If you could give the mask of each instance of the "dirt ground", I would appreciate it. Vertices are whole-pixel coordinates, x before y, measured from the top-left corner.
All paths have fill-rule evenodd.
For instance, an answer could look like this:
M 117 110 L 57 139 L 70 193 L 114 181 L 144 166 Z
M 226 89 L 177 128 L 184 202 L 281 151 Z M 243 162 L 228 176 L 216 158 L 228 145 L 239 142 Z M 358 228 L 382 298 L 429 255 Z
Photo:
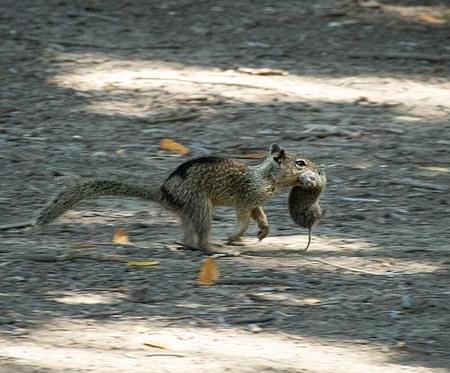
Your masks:
M 177 165 L 190 157 L 213 153 L 245 159 L 264 154 L 274 142 L 327 166 L 328 188 L 321 202 L 327 214 L 315 231 L 309 252 L 298 252 L 306 244 L 306 232 L 289 221 L 286 190 L 265 206 L 271 225 L 271 236 L 258 244 L 254 225 L 246 235 L 241 256 L 218 259 L 221 277 L 216 286 L 198 286 L 197 275 L 203 256 L 179 248 L 175 242 L 181 234 L 177 220 L 154 204 L 132 199 L 109 198 L 86 201 L 49 226 L 37 230 L 0 232 L 0 372 L 199 372 L 305 372 L 309 373 L 398 372 L 450 372 L 450 217 L 449 208 L 450 170 L 450 1 L 356 1 L 308 0 L 219 2 L 208 0 L 129 1 L 4 0 L 0 1 L 0 225 L 28 219 L 58 190 L 81 177 L 103 177 L 157 184 Z M 233 211 L 220 209 L 214 218 L 213 238 L 220 243 L 234 227 Z M 176 140 L 192 150 L 188 157 L 159 149 L 163 137 Z M 115 230 L 124 227 L 135 246 L 121 246 L 110 243 Z M 133 267 L 127 261 L 159 261 L 156 267 Z

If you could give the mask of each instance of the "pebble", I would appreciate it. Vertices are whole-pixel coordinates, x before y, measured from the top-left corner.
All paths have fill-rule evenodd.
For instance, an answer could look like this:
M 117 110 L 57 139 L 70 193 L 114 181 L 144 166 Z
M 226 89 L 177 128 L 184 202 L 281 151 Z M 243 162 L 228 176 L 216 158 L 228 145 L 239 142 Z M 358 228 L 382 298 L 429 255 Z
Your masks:
M 412 299 L 409 295 L 405 294 L 401 296 L 401 307 L 404 309 L 411 309 L 413 305 L 413 303 Z
M 166 299 L 164 295 L 162 295 L 156 290 L 149 287 L 136 287 L 128 289 L 128 300 L 135 303 L 152 303 L 164 301 Z
M 0 325 L 11 324 L 12 324 L 16 321 L 12 318 L 7 316 L 0 316 Z
M 256 324 L 249 324 L 248 327 L 247 327 L 250 332 L 255 333 L 259 333 L 263 331 L 263 329 L 259 326 Z
M 148 303 L 152 302 L 153 298 L 149 288 L 145 287 L 140 287 L 142 288 L 130 288 L 128 291 L 128 298 L 131 302 L 138 303 Z

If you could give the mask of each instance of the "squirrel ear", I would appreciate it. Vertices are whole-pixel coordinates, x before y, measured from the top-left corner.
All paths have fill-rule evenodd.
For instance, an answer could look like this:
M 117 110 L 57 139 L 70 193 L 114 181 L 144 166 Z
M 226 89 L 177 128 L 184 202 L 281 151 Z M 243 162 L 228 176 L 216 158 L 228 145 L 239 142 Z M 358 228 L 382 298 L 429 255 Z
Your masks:
M 283 149 L 282 150 L 278 144 L 272 144 L 270 150 L 270 154 L 276 162 L 280 163 L 283 158 L 285 157 L 285 152 Z
M 276 144 L 272 144 L 270 148 L 270 154 L 272 155 L 276 155 L 281 152 L 282 149 L 281 149 L 279 145 L 275 143 Z

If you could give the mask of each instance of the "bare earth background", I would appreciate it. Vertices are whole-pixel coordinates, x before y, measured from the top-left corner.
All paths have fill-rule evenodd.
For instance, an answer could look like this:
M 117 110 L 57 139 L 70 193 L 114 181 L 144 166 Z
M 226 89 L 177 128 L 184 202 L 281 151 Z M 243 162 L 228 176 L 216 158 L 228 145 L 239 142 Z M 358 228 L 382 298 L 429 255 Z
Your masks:
M 174 242 L 180 235 L 177 221 L 157 206 L 133 199 L 104 199 L 86 202 L 51 225 L 35 231 L 2 233 L 0 244 L 0 372 L 199 372 L 304 372 L 313 373 L 394 372 L 450 372 L 449 200 L 450 90 L 450 3 L 446 1 L 278 1 L 129 1 L 1 0 L 0 5 L 0 225 L 29 218 L 61 187 L 83 177 L 110 177 L 156 184 L 186 158 L 160 149 L 159 140 L 169 137 L 189 147 L 193 156 L 216 153 L 232 157 L 252 158 L 265 153 L 273 141 L 326 165 L 330 183 L 322 202 L 327 215 L 314 232 L 312 247 L 305 255 L 297 251 L 306 244 L 306 232 L 292 224 L 287 213 L 287 193 L 281 193 L 265 207 L 271 224 L 270 237 L 258 244 L 255 226 L 247 234 L 241 257 L 218 259 L 222 281 L 211 287 L 198 286 L 196 280 L 202 257 L 197 253 L 179 249 Z M 212 238 L 220 242 L 233 228 L 233 211 L 218 210 Z M 118 227 L 126 228 L 135 248 L 108 244 Z M 160 266 L 136 268 L 123 261 L 158 260 Z M 313 260 L 317 259 L 382 275 L 360 273 Z M 79 245 L 88 242 L 102 243 L 95 246 Z

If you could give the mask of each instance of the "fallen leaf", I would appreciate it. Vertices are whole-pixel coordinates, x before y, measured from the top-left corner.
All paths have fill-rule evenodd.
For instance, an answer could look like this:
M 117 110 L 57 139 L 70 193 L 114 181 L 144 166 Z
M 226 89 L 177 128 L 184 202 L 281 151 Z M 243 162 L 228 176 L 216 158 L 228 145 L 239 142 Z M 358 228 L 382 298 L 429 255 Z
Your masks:
M 202 264 L 200 270 L 198 278 L 198 284 L 203 285 L 212 285 L 216 283 L 219 277 L 219 271 L 218 266 L 215 261 L 212 257 L 208 257 Z
M 182 155 L 186 155 L 189 154 L 190 150 L 185 146 L 171 139 L 169 139 L 165 138 L 160 141 L 160 148 L 164 150 L 175 152 Z
M 127 262 L 127 266 L 146 267 L 155 266 L 161 264 L 157 261 L 129 261 L 131 262 Z
M 117 150 L 116 151 L 115 153 L 119 155 L 122 155 L 126 154 L 127 150 L 122 148 Z
M 321 300 L 316 298 L 304 298 L 303 301 L 303 303 L 307 305 L 311 305 L 320 304 L 321 302 Z
M 119 228 L 115 233 L 113 237 L 113 243 L 125 245 L 131 245 L 131 243 L 129 240 L 128 235 L 126 230 L 122 228 Z
M 450 168 L 446 167 L 430 166 L 418 166 L 419 169 L 436 172 L 447 173 L 449 173 L 450 172 Z
M 431 24 L 442 24 L 446 23 L 446 20 L 440 17 L 438 17 L 431 15 L 420 15 L 416 18 L 420 21 Z

